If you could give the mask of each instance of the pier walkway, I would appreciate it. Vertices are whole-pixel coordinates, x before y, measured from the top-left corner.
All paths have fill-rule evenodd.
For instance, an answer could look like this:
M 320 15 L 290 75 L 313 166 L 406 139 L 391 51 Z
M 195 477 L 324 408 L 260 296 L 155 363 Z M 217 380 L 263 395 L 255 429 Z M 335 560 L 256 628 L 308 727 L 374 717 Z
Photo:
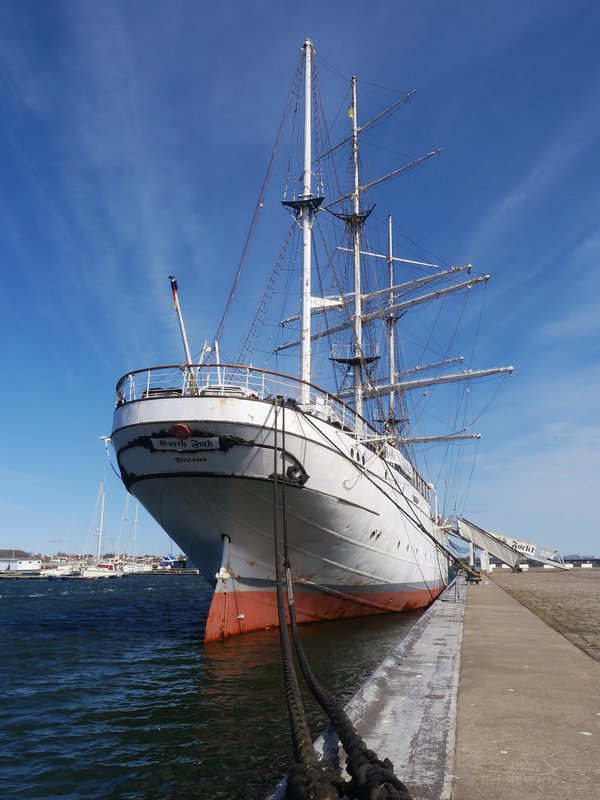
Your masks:
M 600 799 L 600 664 L 550 627 L 490 580 L 467 587 L 458 699 L 456 750 L 452 800 L 529 800 Z

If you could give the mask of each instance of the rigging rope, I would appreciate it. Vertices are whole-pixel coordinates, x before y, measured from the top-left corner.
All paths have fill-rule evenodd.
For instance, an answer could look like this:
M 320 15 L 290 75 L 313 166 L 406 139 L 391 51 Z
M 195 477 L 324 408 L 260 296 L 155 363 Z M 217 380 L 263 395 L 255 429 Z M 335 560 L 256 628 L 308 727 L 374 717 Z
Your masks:
M 466 564 L 458 558 L 431 534 L 418 518 L 415 513 L 411 515 L 400 505 L 380 486 L 364 471 L 364 477 L 379 491 L 408 519 L 415 524 L 418 529 L 429 539 L 431 540 L 437 549 L 459 567 L 468 571 L 472 572 Z M 337 444 L 323 433 L 313 422 L 309 414 L 295 405 L 295 410 L 299 411 L 308 424 L 312 426 L 328 443 L 335 451 L 345 459 L 354 465 L 355 463 Z M 393 481 L 398 491 L 402 491 L 394 473 L 393 465 L 389 465 L 388 473 Z M 432 599 L 435 599 L 431 590 L 427 587 Z M 405 496 L 410 508 L 411 503 L 410 499 Z M 384 457 L 380 456 L 385 463 L 387 463 Z
M 110 451 L 109 445 L 111 438 L 107 436 L 102 436 L 100 437 L 103 441 L 107 458 L 110 466 L 115 474 L 119 480 L 122 480 L 122 475 L 118 472 L 113 463 Z
M 294 88 L 299 68 L 296 71 L 296 75 L 289 92 L 269 162 L 254 211 L 250 226 L 238 265 L 235 277 L 220 322 L 214 335 L 212 341 L 219 341 L 221 336 L 238 287 L 242 271 L 254 234 L 257 225 L 260 212 L 264 206 L 266 192 L 275 161 L 288 111 L 294 92 Z
M 239 352 L 236 363 L 242 364 L 249 360 L 251 355 L 255 350 L 257 346 L 257 339 L 275 290 L 275 283 L 280 273 L 295 231 L 296 225 L 295 221 L 292 221 L 288 229 L 287 234 L 275 263 L 270 277 L 248 332 Z

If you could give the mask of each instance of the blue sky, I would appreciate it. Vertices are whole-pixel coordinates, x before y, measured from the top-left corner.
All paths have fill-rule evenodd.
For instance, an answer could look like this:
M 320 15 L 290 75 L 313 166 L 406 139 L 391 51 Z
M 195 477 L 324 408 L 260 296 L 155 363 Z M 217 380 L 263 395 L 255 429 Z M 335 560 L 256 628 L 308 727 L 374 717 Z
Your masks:
M 2 404 L 5 427 L 0 453 L 0 546 L 45 552 L 84 549 L 100 479 L 107 479 L 108 544 L 119 529 L 125 494 L 110 468 L 99 435 L 110 433 L 115 381 L 132 368 L 180 361 L 180 341 L 168 290 L 167 274 L 177 274 L 189 336 L 196 348 L 215 331 L 227 296 L 303 40 L 309 35 L 328 69 L 320 71 L 327 94 L 343 90 L 338 74 L 418 94 L 402 115 L 407 144 L 396 142 L 396 151 L 419 154 L 440 145 L 445 151 L 425 168 L 396 181 L 405 233 L 448 263 L 472 262 L 480 272 L 491 272 L 479 348 L 484 366 L 513 364 L 517 370 L 478 426 L 482 436 L 464 514 L 485 527 L 571 552 L 600 552 L 593 502 L 600 484 L 600 262 L 600 55 L 600 5 L 576 0 L 459 2 L 221 2 L 5 2 L 0 29 L 0 247 L 3 279 L 0 299 L 4 376 Z M 169 552 L 168 537 L 144 514 L 140 518 L 138 550 Z

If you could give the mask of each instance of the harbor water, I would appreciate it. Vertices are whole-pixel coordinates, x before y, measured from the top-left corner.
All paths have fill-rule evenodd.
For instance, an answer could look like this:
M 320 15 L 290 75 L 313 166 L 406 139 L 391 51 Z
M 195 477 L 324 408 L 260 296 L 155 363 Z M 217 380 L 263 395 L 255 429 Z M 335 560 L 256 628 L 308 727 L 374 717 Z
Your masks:
M 223 800 L 263 798 L 290 765 L 291 746 L 282 682 L 277 629 L 255 633 L 204 646 L 201 635 L 212 592 L 200 575 L 149 575 L 97 581 L 0 580 L 0 629 L 2 656 L 0 663 L 0 797 L 32 800 L 90 798 L 133 800 L 200 798 Z M 421 612 L 311 625 L 301 628 L 304 647 L 320 681 L 346 702 L 419 617 Z M 308 697 L 306 704 L 311 729 L 316 736 L 326 724 L 322 713 Z

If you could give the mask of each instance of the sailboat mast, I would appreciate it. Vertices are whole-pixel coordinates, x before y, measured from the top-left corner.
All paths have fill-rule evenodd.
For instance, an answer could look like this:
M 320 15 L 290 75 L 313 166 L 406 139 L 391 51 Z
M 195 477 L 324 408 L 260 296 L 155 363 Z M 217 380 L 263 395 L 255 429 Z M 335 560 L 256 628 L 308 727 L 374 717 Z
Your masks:
M 132 558 L 135 559 L 136 554 L 137 532 L 138 520 L 139 502 L 136 502 L 135 511 L 134 521 L 133 542 L 133 549 Z
M 354 180 L 352 196 L 353 213 L 352 214 L 354 293 L 355 302 L 354 313 L 354 406 L 357 415 L 362 416 L 363 409 L 362 364 L 362 311 L 360 261 L 360 232 L 361 227 L 360 206 L 359 164 L 358 151 L 358 126 L 356 78 L 354 75 L 351 80 L 351 87 L 352 97 L 350 110 L 352 123 L 352 156 L 354 171 Z
M 97 561 L 100 561 L 101 557 L 102 542 L 103 536 L 104 513 L 105 503 L 105 493 L 104 482 L 102 480 L 100 490 L 101 497 L 100 504 L 100 514 L 98 532 L 97 555 Z
M 302 249 L 303 255 L 301 317 L 302 321 L 300 362 L 300 377 L 303 382 L 309 382 L 311 377 L 311 265 L 313 205 L 309 202 L 313 198 L 312 191 L 312 128 L 311 124 L 312 112 L 312 59 L 313 47 L 311 41 L 307 39 L 303 45 L 304 53 L 304 160 L 303 165 L 300 216 L 302 235 Z M 302 383 L 302 403 L 309 403 L 309 387 Z

